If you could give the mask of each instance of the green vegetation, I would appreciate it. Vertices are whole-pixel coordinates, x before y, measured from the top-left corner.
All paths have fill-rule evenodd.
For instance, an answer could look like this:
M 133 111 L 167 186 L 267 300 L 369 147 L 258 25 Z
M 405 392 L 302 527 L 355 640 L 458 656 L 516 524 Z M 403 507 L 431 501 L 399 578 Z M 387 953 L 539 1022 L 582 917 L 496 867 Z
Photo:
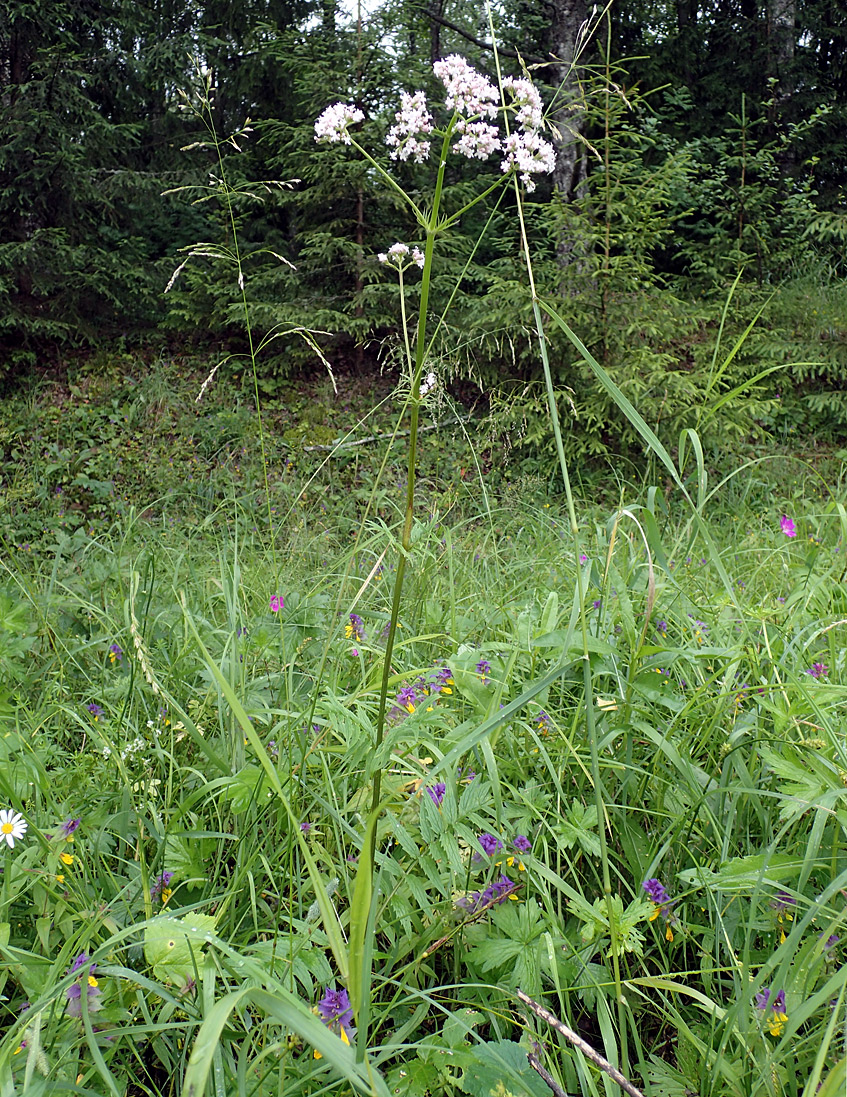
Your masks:
M 186 1071 L 211 1071 L 211 1093 L 295 1093 L 386 1090 L 423 1094 L 546 1092 L 525 1061 L 534 1038 L 546 1041 L 545 1066 L 568 1092 L 597 1093 L 601 1076 L 519 1005 L 516 987 L 546 1004 L 646 1091 L 749 1094 L 836 1092 L 845 981 L 841 960 L 847 868 L 844 839 L 844 548 L 847 524 L 835 459 L 823 473 L 786 455 L 740 467 L 722 483 L 694 474 L 713 547 L 706 547 L 678 493 L 588 483 L 579 510 L 584 562 L 574 558 L 562 501 L 530 477 L 511 492 L 503 479 L 473 474 L 460 436 L 422 434 L 420 509 L 389 684 L 394 705 L 379 758 L 372 748 L 396 550 L 384 529 L 395 524 L 400 460 L 373 483 L 386 439 L 330 456 L 282 445 L 294 407 L 266 411 L 273 526 L 258 495 L 255 419 L 224 386 L 190 404 L 204 375 L 149 367 L 121 401 L 110 375 L 128 363 L 104 358 L 97 369 L 73 373 L 63 402 L 51 385 L 4 409 L 6 445 L 19 446 L 18 476 L 35 475 L 37 450 L 54 457 L 5 515 L 0 642 L 3 646 L 2 797 L 29 825 L 2 862 L 3 1029 L 0 1068 L 8 1092 L 184 1093 Z M 575 576 L 581 567 L 613 892 L 611 933 L 599 869 L 599 828 L 585 726 Z M 369 1003 L 349 1049 L 310 1012 L 330 987 L 352 990 L 355 963 L 370 971 Z M 370 794 L 376 766 L 384 771 L 369 929 L 355 951 Z M 367 437 L 389 428 L 387 412 L 360 426 L 345 377 L 318 431 Z M 657 878 L 669 899 L 654 905 L 642 884 Z M 100 449 L 72 467 L 62 453 L 83 452 L 82 440 Z M 756 1007 L 766 988 L 785 1009 Z M 113 472 L 114 496 L 91 488 Z M 793 518 L 795 538 L 781 531 L 782 514 Z M 78 991 L 92 961 L 95 982 Z
M 13 232 L 0 251 L 5 348 L 0 438 L 0 1097 L 320 1094 L 427 1097 L 612 1097 L 836 1097 L 847 1081 L 845 650 L 844 287 L 838 162 L 819 173 L 817 150 L 840 148 L 830 124 L 845 100 L 840 83 L 813 105 L 800 87 L 826 69 L 821 11 L 769 3 L 764 43 L 751 39 L 738 115 L 717 94 L 695 123 L 692 90 L 720 86 L 724 58 L 711 56 L 728 23 L 677 5 L 675 35 L 653 18 L 655 55 L 678 81 L 648 96 L 626 82 L 653 59 L 614 60 L 622 43 L 642 41 L 623 17 L 554 1 L 544 14 L 485 8 L 492 77 L 443 47 L 441 12 L 386 5 L 354 28 L 329 5 L 246 3 L 240 19 L 216 6 L 57 7 L 41 28 L 36 3 L 10 6 L 15 33 L 0 40 L 8 128 L 25 150 L 20 179 L 40 184 L 37 204 L 0 184 Z M 281 117 L 256 121 L 258 154 L 241 151 L 255 129 L 240 111 L 269 107 L 274 63 L 288 97 Z M 166 184 L 177 232 L 142 200 L 155 180 Z M 154 278 L 170 265 L 168 320 L 153 323 Z M 185 136 L 202 168 L 180 175 L 175 146 Z M 189 72 L 168 50 L 188 43 L 202 60 Z M 548 107 L 523 55 L 550 81 Z M 211 357 L 185 335 L 217 341 Z

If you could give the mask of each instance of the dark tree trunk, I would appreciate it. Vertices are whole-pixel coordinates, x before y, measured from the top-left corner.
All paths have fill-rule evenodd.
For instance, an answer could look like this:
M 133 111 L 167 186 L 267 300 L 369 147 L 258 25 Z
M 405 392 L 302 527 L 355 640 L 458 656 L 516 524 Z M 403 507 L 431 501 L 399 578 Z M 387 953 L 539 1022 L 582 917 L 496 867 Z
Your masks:
M 583 145 L 581 139 L 585 123 L 585 109 L 576 67 L 577 60 L 583 46 L 588 12 L 586 0 L 555 0 L 552 9 L 550 40 L 550 53 L 554 62 L 549 71 L 551 80 L 557 87 L 552 120 L 558 132 L 555 142 L 556 152 L 556 164 L 553 176 L 556 188 L 563 201 L 570 199 L 584 172 Z

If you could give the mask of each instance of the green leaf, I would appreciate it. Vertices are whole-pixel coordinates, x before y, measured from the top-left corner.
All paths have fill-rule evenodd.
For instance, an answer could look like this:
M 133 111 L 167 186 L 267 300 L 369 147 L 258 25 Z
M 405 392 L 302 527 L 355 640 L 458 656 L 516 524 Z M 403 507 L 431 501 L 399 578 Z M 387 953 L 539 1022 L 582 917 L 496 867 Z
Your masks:
M 527 1061 L 527 1050 L 521 1045 L 511 1041 L 503 1040 L 478 1045 L 473 1049 L 476 1062 L 465 1071 L 460 1084 L 464 1092 L 474 1097 L 549 1097 L 549 1090 Z
M 203 947 L 214 930 L 216 920 L 213 916 L 192 912 L 179 919 L 166 915 L 155 918 L 145 927 L 144 942 L 145 958 L 152 968 L 154 976 L 166 984 L 184 984 L 190 979 L 195 979 L 203 957 Z

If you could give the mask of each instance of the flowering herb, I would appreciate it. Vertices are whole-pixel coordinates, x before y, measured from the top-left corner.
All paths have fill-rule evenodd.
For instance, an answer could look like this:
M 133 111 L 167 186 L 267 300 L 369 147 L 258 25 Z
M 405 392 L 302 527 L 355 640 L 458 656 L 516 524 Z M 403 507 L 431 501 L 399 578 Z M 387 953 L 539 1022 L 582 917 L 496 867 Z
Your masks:
M 516 898 L 515 893 L 518 885 L 502 874 L 498 880 L 491 883 L 483 890 L 474 892 L 457 900 L 457 905 L 470 914 L 475 914 L 495 904 L 501 904 L 510 898 Z
M 780 521 L 780 527 L 782 532 L 786 537 L 793 538 L 797 536 L 796 526 L 793 520 L 788 515 L 783 515 Z
M 478 840 L 483 850 L 487 855 L 491 856 L 503 849 L 503 844 L 501 840 L 493 835 L 487 832 L 480 835 Z
M 69 818 L 60 826 L 60 833 L 68 843 L 74 841 L 73 836 L 81 823 L 81 818 Z
M 337 990 L 332 987 L 327 987 L 324 995 L 317 1005 L 317 1011 L 322 1022 L 332 1031 L 336 1032 L 345 1044 L 350 1044 L 348 1029 L 352 1032 L 353 1011 L 349 999 L 348 992 L 344 989 Z M 321 1053 L 315 1049 L 314 1058 L 322 1058 Z
M 513 847 L 520 852 L 528 852 L 531 848 L 531 842 L 526 836 L 518 834 L 513 840 Z
M 86 706 L 87 710 L 92 716 L 95 722 L 105 713 L 102 707 L 97 704 L 92 702 Z
M 771 1035 L 776 1036 L 781 1035 L 788 1018 L 786 1010 L 785 991 L 781 990 L 773 996 L 770 988 L 765 987 L 762 991 L 757 994 L 754 1001 L 755 1008 L 763 1013 L 763 1021 Z
M 21 814 L 11 809 L 2 809 L 0 813 L 0 843 L 4 840 L 10 849 L 14 848 L 15 842 L 22 839 L 28 829 L 28 825 Z
M 491 668 L 488 660 L 482 659 L 476 664 L 476 672 L 484 685 L 488 682 L 488 676 Z
M 544 710 L 540 710 L 536 718 L 536 728 L 546 735 L 549 728 L 549 723 L 550 717 Z
M 657 623 L 656 627 L 657 631 L 662 638 L 667 638 L 668 632 L 668 626 L 666 621 L 662 620 Z
M 363 641 L 365 637 L 364 626 L 362 618 L 357 613 L 350 613 L 348 622 L 345 626 L 345 638 L 359 642 Z
M 513 115 L 517 129 L 503 139 L 494 121 L 498 112 L 499 93 L 487 77 L 477 71 L 460 55 L 454 54 L 433 64 L 433 72 L 446 89 L 446 107 L 453 115 L 447 132 L 453 138 L 452 151 L 471 159 L 485 159 L 499 151 L 505 155 L 500 164 L 502 173 L 518 172 L 528 192 L 535 189 L 534 174 L 553 172 L 555 157 L 553 146 L 540 135 L 544 108 L 536 87 L 526 78 L 507 78 L 502 81 L 503 90 L 509 101 L 505 109 Z M 423 90 L 402 93 L 399 108 L 385 138 L 392 159 L 422 163 L 429 157 L 432 145 L 431 135 L 437 131 Z M 315 122 L 315 140 L 320 143 L 353 143 L 349 128 L 365 120 L 362 111 L 350 104 L 336 103 L 326 108 Z M 390 262 L 392 258 L 390 250 L 379 257 L 382 262 Z
M 86 985 L 87 1007 L 89 1013 L 98 1012 L 102 1007 L 100 1000 L 102 992 L 94 974 L 97 964 L 89 964 L 89 955 L 83 951 L 74 960 L 67 974 L 82 973 L 79 979 L 68 987 L 66 992 L 67 998 L 66 1015 L 76 1018 L 82 1018 L 82 999 L 83 979 Z M 87 971 L 83 972 L 84 967 Z
M 304 821 L 299 824 L 299 828 L 302 833 L 307 834 L 311 831 L 313 824 L 308 821 Z
M 156 878 L 151 887 L 150 892 L 152 899 L 161 898 L 162 905 L 166 905 L 172 894 L 172 890 L 169 886 L 174 874 L 173 872 L 163 871 Z
M 122 662 L 123 656 L 123 652 L 121 648 L 118 644 L 114 643 L 109 647 L 109 657 L 110 661 L 113 665 L 119 662 Z
M 426 790 L 432 801 L 436 806 L 440 807 L 443 801 L 446 791 L 446 784 L 443 782 L 439 782 L 432 786 L 427 787 Z
M 666 929 L 665 936 L 667 941 L 672 942 L 674 938 L 672 924 L 676 920 L 671 908 L 673 901 L 665 888 L 658 879 L 652 878 L 645 881 L 642 885 L 648 896 L 654 904 L 654 909 L 649 921 L 654 921 L 661 916 L 666 923 Z
M 276 595 L 270 598 L 270 609 L 272 613 L 277 613 L 284 608 L 284 599 L 280 596 Z
M 816 662 L 805 672 L 809 675 L 816 679 L 827 676 L 829 669 L 828 665 L 820 662 Z

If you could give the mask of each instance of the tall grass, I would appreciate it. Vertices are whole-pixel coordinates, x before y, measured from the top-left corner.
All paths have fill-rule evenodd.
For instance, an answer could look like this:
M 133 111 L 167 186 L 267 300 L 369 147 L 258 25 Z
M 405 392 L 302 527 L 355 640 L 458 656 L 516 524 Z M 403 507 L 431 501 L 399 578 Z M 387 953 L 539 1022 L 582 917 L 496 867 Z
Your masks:
M 751 464 L 715 487 L 696 432 L 684 432 L 674 458 L 548 303 L 531 292 L 565 497 L 502 503 L 485 492 L 482 507 L 418 506 L 417 457 L 435 331 L 425 292 L 443 224 L 438 197 L 457 117 L 445 129 L 432 207 L 413 209 L 425 239 L 418 322 L 402 314 L 407 363 L 395 436 L 409 420 L 406 478 L 392 522 L 376 506 L 387 450 L 366 505 L 334 497 L 335 519 L 355 536 L 317 539 L 300 489 L 278 522 L 265 460 L 266 526 L 238 496 L 192 531 L 167 526 L 152 540 L 134 516 L 26 568 L 3 560 L 0 636 L 7 678 L 0 696 L 0 791 L 28 829 L 4 849 L 0 928 L 3 988 L 0 1093 L 231 1094 L 342 1092 L 432 1094 L 548 1093 L 527 1056 L 532 1052 L 559 1090 L 593 1095 L 612 1085 L 590 1060 L 524 1010 L 517 989 L 549 1008 L 644 1091 L 711 1095 L 832 1094 L 844 1081 L 845 968 L 840 963 L 847 866 L 842 840 L 847 756 L 843 738 L 846 511 L 836 495 L 774 502 L 721 513 L 722 500 L 767 471 Z M 623 486 L 619 506 L 602 509 L 573 493 L 545 353 L 545 324 L 560 327 L 649 446 L 672 490 Z

